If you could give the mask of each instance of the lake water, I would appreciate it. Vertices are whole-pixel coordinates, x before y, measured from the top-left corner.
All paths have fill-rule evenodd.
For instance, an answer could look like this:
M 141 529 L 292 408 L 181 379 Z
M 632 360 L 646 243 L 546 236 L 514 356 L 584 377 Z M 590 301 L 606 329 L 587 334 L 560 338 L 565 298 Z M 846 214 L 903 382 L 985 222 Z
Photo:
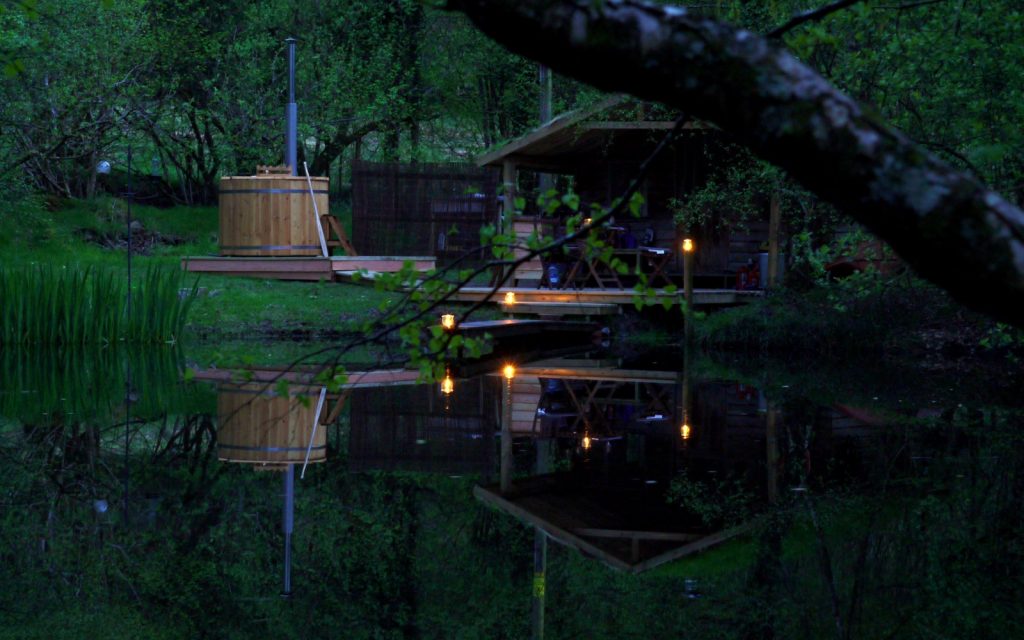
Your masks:
M 1 637 L 714 638 L 1011 637 L 1019 632 L 1024 561 L 1024 454 L 1020 389 L 1002 381 L 877 366 L 720 360 L 663 350 L 655 354 L 587 353 L 504 366 L 504 361 L 474 367 L 479 375 L 420 385 L 409 372 L 361 367 L 344 389 L 329 392 L 301 372 L 289 371 L 287 390 L 276 383 L 282 369 L 255 361 L 238 369 L 187 368 L 182 354 L 4 352 L 0 359 L 0 452 L 3 456 L 0 601 Z

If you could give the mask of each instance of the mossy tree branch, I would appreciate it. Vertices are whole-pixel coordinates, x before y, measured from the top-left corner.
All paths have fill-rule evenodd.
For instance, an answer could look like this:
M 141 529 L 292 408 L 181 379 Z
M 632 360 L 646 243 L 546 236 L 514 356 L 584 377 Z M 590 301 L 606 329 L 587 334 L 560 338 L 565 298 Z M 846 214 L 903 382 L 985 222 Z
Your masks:
M 654 5 L 632 0 L 448 0 L 447 7 L 464 12 L 483 32 L 515 52 L 607 91 L 620 91 L 680 108 L 733 134 L 756 154 L 782 168 L 811 191 L 834 205 L 886 241 L 921 275 L 944 288 L 965 305 L 1024 327 L 1024 213 L 973 177 L 946 164 L 828 82 L 784 48 L 759 35 L 676 7 Z

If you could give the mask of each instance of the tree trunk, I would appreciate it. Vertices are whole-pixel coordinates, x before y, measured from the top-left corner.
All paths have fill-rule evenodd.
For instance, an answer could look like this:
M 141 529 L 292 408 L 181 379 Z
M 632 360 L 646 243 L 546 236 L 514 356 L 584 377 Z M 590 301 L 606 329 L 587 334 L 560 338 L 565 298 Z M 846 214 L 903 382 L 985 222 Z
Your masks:
M 887 241 L 920 275 L 943 287 L 964 304 L 1024 327 L 1024 213 L 975 179 L 948 166 L 829 83 L 785 49 L 756 34 L 675 7 L 650 5 L 633 0 L 607 0 L 598 3 L 567 0 L 449 0 L 448 7 L 464 11 L 481 30 L 512 50 L 607 91 L 622 91 L 677 107 L 733 134 L 761 157 L 787 170 L 794 178 Z

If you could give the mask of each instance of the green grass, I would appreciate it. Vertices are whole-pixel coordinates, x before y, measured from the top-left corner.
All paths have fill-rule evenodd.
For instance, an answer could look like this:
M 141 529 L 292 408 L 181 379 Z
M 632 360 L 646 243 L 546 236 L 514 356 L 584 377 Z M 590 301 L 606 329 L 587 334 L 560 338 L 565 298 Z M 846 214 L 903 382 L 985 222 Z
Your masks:
M 199 294 L 190 311 L 184 337 L 186 341 L 262 337 L 313 337 L 347 330 L 350 323 L 371 317 L 376 310 L 393 303 L 398 296 L 363 286 L 334 283 L 289 282 L 205 275 L 199 278 Z M 34 196 L 0 206 L 0 257 L 5 267 L 64 266 L 71 268 L 101 268 L 117 281 L 127 276 L 127 250 L 107 248 L 86 240 L 85 233 L 123 235 L 127 224 L 125 202 L 108 197 L 89 201 L 54 199 Z M 193 255 L 217 255 L 217 207 L 175 207 L 163 210 L 134 203 L 131 218 L 141 223 L 146 232 L 179 239 L 181 245 L 156 244 L 147 255 L 133 253 L 133 269 L 138 275 L 154 264 L 178 270 L 182 257 Z

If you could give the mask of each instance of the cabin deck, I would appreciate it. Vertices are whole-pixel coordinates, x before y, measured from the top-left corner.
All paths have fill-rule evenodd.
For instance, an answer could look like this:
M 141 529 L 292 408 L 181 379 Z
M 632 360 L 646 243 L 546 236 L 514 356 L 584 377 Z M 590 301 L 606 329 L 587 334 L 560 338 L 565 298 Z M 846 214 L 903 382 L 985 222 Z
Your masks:
M 335 280 L 362 270 L 372 273 L 391 273 L 400 270 L 406 262 L 411 262 L 417 271 L 424 272 L 435 268 L 436 260 L 431 256 L 333 256 L 326 258 L 318 256 L 300 257 L 227 257 L 200 256 L 183 258 L 181 264 L 183 269 L 189 272 L 286 280 L 304 280 L 308 281 Z
M 631 289 L 590 288 L 580 289 L 550 289 L 503 287 L 493 296 L 493 301 L 510 313 L 530 313 L 529 306 L 548 305 L 551 310 L 563 306 L 567 315 L 575 305 L 581 307 L 582 315 L 598 315 L 606 311 L 600 305 L 630 306 L 634 304 L 635 292 Z M 694 289 L 694 306 L 722 306 L 744 304 L 764 295 L 763 290 L 705 289 Z M 462 302 L 477 302 L 485 298 L 491 291 L 491 287 L 463 287 L 453 295 L 452 300 Z M 678 302 L 683 296 L 681 289 L 667 292 L 663 289 L 654 289 L 656 304 L 667 298 Z M 509 292 L 514 294 L 515 302 L 510 304 L 505 302 Z
M 181 266 L 187 272 L 286 280 L 311 281 L 372 281 L 377 274 L 397 272 L 409 261 L 419 273 L 436 268 L 435 258 L 427 256 L 392 256 L 270 257 L 219 257 L 203 256 L 182 258 Z M 492 294 L 490 286 L 467 286 L 454 293 L 449 300 L 453 302 L 476 303 L 490 295 L 492 303 L 508 314 L 555 317 L 566 316 L 591 317 L 620 314 L 623 308 L 634 306 L 635 292 L 629 288 L 544 289 L 528 287 L 502 287 Z M 737 290 L 725 288 L 694 289 L 693 307 L 728 306 L 746 304 L 763 295 L 762 290 Z M 655 305 L 667 299 L 678 303 L 682 298 L 682 290 L 653 289 Z M 507 302 L 507 295 L 514 294 L 515 302 Z

